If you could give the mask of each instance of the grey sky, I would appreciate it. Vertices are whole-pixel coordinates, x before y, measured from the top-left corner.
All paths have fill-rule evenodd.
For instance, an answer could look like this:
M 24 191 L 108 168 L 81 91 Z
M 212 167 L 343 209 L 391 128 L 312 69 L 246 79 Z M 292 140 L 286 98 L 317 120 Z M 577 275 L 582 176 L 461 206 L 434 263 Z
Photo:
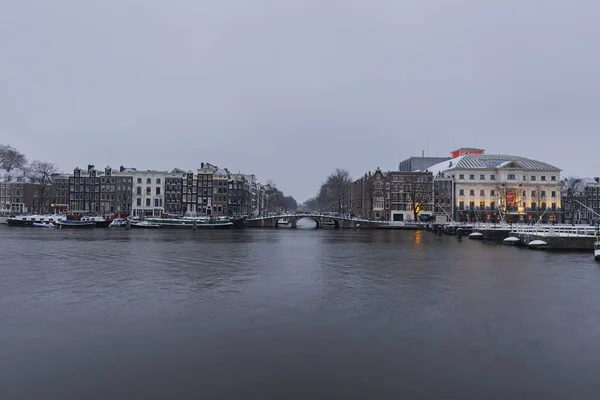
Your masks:
M 529 156 L 557 165 L 568 175 L 600 176 L 598 130 L 600 126 L 600 54 L 598 50 L 600 1 L 518 0 L 445 1 L 441 0 L 297 1 L 100 0 L 5 1 L 0 12 L 0 143 L 12 144 L 31 158 L 56 162 L 64 171 L 93 162 L 97 167 L 122 165 L 158 169 L 196 169 L 203 160 L 275 181 L 281 189 L 302 201 L 315 193 L 321 181 L 338 166 L 348 169 L 354 177 L 378 166 L 385 170 L 396 169 L 399 160 L 426 151 L 430 155 L 445 155 L 458 146 L 481 146 L 488 152 Z

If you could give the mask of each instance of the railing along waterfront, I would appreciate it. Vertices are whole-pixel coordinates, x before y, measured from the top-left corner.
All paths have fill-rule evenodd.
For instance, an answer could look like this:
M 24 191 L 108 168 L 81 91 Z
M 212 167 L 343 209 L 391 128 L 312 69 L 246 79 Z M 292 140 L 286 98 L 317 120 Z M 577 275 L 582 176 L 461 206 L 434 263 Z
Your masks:
M 537 225 L 513 225 L 511 229 L 511 233 L 520 234 L 527 234 L 543 236 L 552 236 L 575 237 L 589 236 L 592 237 L 596 236 L 596 230 L 594 226 L 582 225 L 552 225 L 541 224 Z

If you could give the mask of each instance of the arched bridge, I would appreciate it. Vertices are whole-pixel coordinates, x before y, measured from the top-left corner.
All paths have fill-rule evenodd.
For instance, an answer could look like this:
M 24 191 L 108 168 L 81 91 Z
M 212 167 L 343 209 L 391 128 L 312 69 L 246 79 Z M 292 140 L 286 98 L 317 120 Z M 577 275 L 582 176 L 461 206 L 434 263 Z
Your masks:
M 285 225 L 296 228 L 298 220 L 307 219 L 315 221 L 317 228 L 322 228 L 327 226 L 331 226 L 336 228 L 376 228 L 381 225 L 379 222 L 366 220 L 348 218 L 328 215 L 314 214 L 289 214 L 285 215 L 282 215 L 249 219 L 246 220 L 245 225 L 247 227 L 266 228 L 276 228 L 287 222 Z

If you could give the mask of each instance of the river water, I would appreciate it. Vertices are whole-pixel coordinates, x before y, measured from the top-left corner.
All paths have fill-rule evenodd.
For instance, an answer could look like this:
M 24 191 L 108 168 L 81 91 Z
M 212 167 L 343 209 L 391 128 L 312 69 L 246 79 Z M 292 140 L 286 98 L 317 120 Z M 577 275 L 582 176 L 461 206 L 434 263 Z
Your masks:
M 149 231 L 100 229 L 84 231 L 0 227 L 0 399 L 81 399 L 182 398 L 258 399 L 271 398 L 376 398 L 597 399 L 600 392 L 600 268 L 589 253 L 550 253 L 433 235 L 426 231 L 308 230 Z

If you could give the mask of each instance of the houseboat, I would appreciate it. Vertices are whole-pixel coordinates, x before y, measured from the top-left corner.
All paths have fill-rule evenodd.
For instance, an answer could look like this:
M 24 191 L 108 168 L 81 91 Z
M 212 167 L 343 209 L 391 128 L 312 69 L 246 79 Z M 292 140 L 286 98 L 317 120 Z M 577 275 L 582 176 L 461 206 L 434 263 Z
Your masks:
M 60 221 L 64 221 L 68 218 L 64 215 L 55 214 L 51 215 L 21 215 L 13 217 L 9 217 L 6 222 L 8 226 L 33 227 L 34 223 L 43 224 L 56 223 Z
M 234 224 L 229 218 L 225 217 L 210 218 L 208 217 L 184 217 L 180 218 L 147 218 L 144 220 L 150 223 L 159 225 L 160 227 L 169 228 L 198 229 L 232 228 Z

